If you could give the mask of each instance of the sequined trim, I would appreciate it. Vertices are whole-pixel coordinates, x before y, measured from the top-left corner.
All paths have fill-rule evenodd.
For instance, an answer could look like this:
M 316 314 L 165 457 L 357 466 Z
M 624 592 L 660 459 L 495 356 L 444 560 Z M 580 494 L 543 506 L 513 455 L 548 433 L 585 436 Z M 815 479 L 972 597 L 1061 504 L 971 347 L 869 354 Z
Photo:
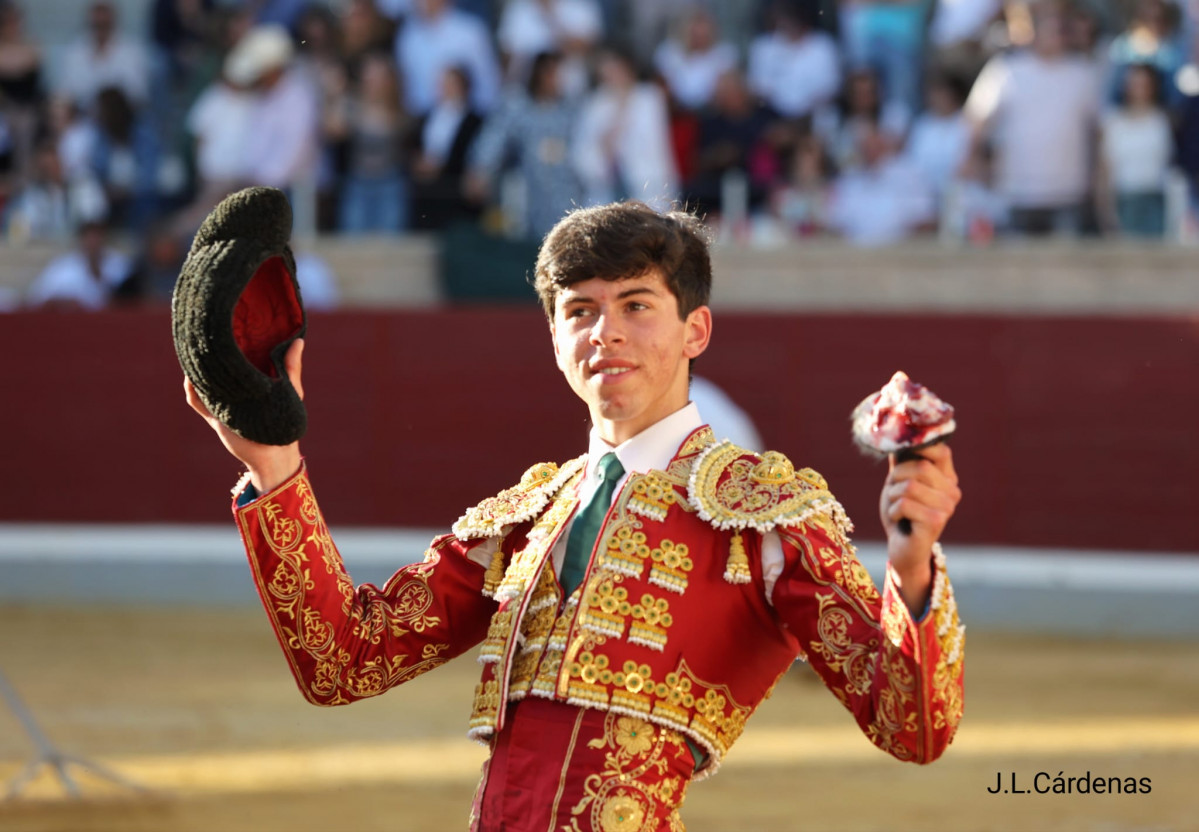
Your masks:
M 470 509 L 453 525 L 452 532 L 461 540 L 503 536 L 511 526 L 530 520 L 539 514 L 567 481 L 583 469 L 586 457 L 580 457 L 566 463 L 560 467 L 553 463 L 541 463 L 528 469 L 518 484 L 487 499 Z
M 725 754 L 741 734 L 753 709 L 736 702 L 727 686 L 705 682 L 697 677 L 683 659 L 675 670 L 655 681 L 650 665 L 625 660 L 617 669 L 606 654 L 598 651 L 583 651 L 569 666 L 566 700 L 569 704 L 638 717 L 686 734 L 705 750 L 710 763 L 696 775 L 695 780 L 704 779 L 717 771 Z
M 960 621 L 956 603 L 946 570 L 945 559 L 939 543 L 933 546 L 934 564 L 934 582 L 931 594 L 930 609 L 939 649 L 931 686 L 930 705 L 932 713 L 932 729 L 939 730 L 948 727 L 950 742 L 961 720 L 964 708 L 962 680 L 964 668 L 965 627 Z
M 835 540 L 844 540 L 852 530 L 852 525 L 842 507 L 828 490 L 826 481 L 817 472 L 807 468 L 796 470 L 785 456 L 774 451 L 759 455 L 734 445 L 726 440 L 707 447 L 693 465 L 688 486 L 688 501 L 703 519 L 719 529 L 741 530 L 751 528 L 764 533 L 779 527 L 795 527 L 807 523 L 816 523 L 835 533 Z

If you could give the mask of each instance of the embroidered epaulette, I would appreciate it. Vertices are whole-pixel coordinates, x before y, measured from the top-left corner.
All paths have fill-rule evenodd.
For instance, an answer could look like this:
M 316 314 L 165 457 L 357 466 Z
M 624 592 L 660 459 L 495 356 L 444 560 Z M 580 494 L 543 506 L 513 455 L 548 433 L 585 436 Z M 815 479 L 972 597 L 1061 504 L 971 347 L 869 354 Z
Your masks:
M 827 527 L 829 520 L 842 537 L 852 532 L 852 524 L 820 474 L 809 468 L 796 469 L 784 454 L 772 451 L 758 454 L 739 447 L 726 440 L 708 447 L 694 463 L 688 487 L 688 500 L 702 519 L 721 530 L 739 530 L 752 529 L 765 533 L 780 527 L 795 527 L 807 522 Z
M 583 467 L 586 457 L 579 457 L 560 466 L 553 463 L 540 463 L 529 468 L 524 474 L 518 484 L 484 500 L 466 512 L 452 527 L 453 533 L 462 540 L 504 536 L 507 528 L 534 518 L 544 509 L 562 486 Z

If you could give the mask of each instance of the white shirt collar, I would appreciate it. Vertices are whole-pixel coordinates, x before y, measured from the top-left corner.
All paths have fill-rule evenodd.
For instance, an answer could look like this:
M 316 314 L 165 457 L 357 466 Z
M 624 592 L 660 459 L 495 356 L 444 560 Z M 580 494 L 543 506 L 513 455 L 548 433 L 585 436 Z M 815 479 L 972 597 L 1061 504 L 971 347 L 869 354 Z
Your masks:
M 697 407 L 693 401 L 614 448 L 600 437 L 597 429 L 593 426 L 590 433 L 587 468 L 587 478 L 593 477 L 596 463 L 605 453 L 614 452 L 626 472 L 644 473 L 654 469 L 665 469 L 673 458 L 684 440 L 693 432 L 704 424 Z

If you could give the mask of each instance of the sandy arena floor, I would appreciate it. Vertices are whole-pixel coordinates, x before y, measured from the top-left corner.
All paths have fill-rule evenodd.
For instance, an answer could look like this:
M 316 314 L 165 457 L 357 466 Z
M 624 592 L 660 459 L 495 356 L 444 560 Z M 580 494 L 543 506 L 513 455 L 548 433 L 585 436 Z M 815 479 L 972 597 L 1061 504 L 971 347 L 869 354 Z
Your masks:
M 0 803 L 0 830 L 38 830 L 138 832 L 462 830 L 484 750 L 462 738 L 477 666 L 466 657 L 375 700 L 340 709 L 314 709 L 296 691 L 263 614 L 253 609 L 186 611 L 0 607 L 0 665 L 60 749 L 96 760 L 155 790 L 148 796 L 132 795 L 81 777 L 87 800 L 65 800 L 51 778 L 41 777 L 16 800 Z M 691 789 L 683 814 L 691 832 L 818 830 L 1199 830 L 1199 643 L 1092 642 L 969 635 L 966 720 L 943 760 L 927 768 L 899 764 L 869 746 L 840 707 L 806 671 L 793 671 L 759 712 L 718 776 Z M 1150 794 L 988 794 L 1000 778 L 1028 789 L 1038 772 L 1075 777 L 1151 778 Z M 18 773 L 34 751 L 16 718 L 0 707 L 0 786 Z

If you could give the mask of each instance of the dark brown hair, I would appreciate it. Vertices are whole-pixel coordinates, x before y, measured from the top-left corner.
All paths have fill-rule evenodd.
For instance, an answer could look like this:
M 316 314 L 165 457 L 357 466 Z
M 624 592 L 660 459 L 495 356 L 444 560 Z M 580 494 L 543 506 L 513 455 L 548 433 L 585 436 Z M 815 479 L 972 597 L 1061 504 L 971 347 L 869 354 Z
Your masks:
M 536 263 L 534 285 L 548 318 L 553 319 L 558 292 L 575 284 L 594 278 L 612 281 L 642 276 L 654 269 L 660 272 L 668 288 L 677 300 L 680 319 L 684 319 L 697 308 L 709 304 L 712 276 L 706 229 L 698 217 L 681 210 L 660 214 L 642 202 L 626 201 L 572 211 L 559 221 L 543 241 Z

